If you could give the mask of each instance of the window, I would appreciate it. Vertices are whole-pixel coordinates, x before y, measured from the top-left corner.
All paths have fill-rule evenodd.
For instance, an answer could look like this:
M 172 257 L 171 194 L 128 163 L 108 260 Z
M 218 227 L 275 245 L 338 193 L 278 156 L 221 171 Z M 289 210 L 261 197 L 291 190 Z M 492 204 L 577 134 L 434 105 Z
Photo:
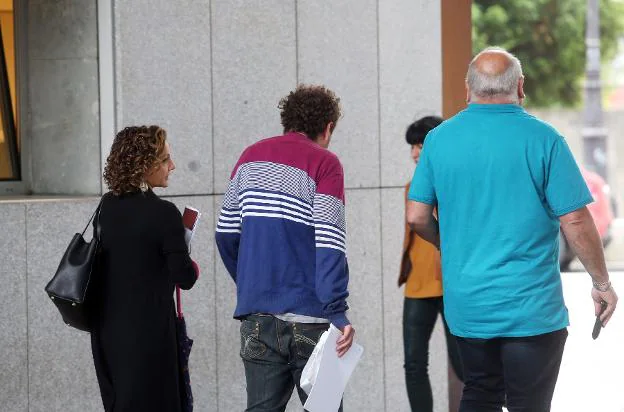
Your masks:
M 18 118 L 16 88 L 15 41 L 15 24 L 13 4 L 13 0 L 0 0 L 0 128 L 0 181 L 21 180 L 20 143 L 18 129 Z

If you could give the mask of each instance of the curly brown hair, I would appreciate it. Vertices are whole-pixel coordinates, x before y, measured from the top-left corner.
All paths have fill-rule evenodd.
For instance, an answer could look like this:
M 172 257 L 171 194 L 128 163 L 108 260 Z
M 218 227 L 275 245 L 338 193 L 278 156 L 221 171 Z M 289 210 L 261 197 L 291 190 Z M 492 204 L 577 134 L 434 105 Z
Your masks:
M 280 100 L 278 107 L 280 110 L 281 122 L 285 132 L 300 132 L 306 134 L 307 137 L 314 140 L 324 131 L 328 123 L 332 122 L 333 125 L 330 131 L 333 131 L 337 122 L 341 115 L 340 99 L 336 96 L 334 92 L 321 85 L 311 85 L 299 84 L 296 89 Z
M 140 190 L 145 174 L 159 163 L 165 149 L 166 131 L 157 125 L 150 126 L 135 126 L 127 127 L 117 133 L 112 145 L 105 167 L 103 177 L 110 191 L 115 195 L 119 195 Z

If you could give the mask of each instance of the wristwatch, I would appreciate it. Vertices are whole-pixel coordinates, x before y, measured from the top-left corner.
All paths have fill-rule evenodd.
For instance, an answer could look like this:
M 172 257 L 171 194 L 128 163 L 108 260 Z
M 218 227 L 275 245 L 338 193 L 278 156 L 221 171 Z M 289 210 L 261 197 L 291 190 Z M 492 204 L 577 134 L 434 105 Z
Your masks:
M 611 284 L 610 280 L 608 280 L 604 282 L 600 282 L 592 281 L 593 287 L 597 290 L 601 292 L 606 292 L 611 288 Z

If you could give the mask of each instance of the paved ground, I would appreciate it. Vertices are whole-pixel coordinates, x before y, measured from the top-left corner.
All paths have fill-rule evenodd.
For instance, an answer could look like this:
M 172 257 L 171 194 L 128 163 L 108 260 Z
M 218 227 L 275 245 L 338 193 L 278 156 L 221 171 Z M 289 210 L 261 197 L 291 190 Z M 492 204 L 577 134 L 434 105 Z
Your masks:
M 620 304 L 607 327 L 602 330 L 598 340 L 592 340 L 591 333 L 595 319 L 590 294 L 591 283 L 587 273 L 580 271 L 563 273 L 564 292 L 571 322 L 568 338 L 552 406 L 552 412 L 574 412 L 578 411 L 597 412 L 624 412 L 624 302 Z M 619 294 L 620 299 L 624 299 L 624 272 L 611 272 L 612 282 Z

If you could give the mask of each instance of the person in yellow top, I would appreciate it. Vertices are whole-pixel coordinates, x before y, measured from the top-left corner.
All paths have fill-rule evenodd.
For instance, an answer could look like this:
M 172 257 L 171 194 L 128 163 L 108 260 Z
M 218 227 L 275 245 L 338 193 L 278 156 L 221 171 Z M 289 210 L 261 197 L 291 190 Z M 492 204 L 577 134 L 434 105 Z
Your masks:
M 440 252 L 435 246 L 419 237 L 405 222 L 405 232 L 402 258 L 398 283 L 399 287 L 405 284 L 405 294 L 403 316 L 404 362 L 406 385 L 410 405 L 413 412 L 433 412 L 432 390 L 428 373 L 429 343 L 438 315 L 440 313 L 445 330 L 449 360 L 458 378 L 463 381 L 462 367 L 454 335 L 450 334 L 443 315 L 443 297 Z M 421 150 L 428 132 L 440 124 L 444 120 L 436 116 L 426 116 L 412 123 L 406 131 L 406 142 L 411 145 L 411 155 L 417 167 Z M 405 189 L 406 202 L 410 184 L 408 182 Z

